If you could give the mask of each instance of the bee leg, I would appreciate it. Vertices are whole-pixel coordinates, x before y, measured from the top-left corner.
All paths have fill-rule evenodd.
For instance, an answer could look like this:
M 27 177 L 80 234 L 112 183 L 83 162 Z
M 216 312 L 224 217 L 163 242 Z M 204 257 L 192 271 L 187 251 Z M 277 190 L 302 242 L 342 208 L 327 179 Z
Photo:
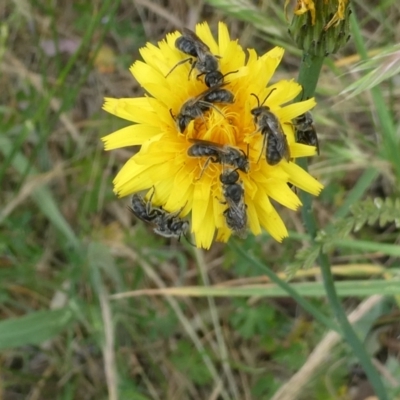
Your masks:
M 205 72 L 201 73 L 197 75 L 196 74 L 196 78 L 198 81 L 200 77 L 206 74 L 204 73 Z
M 183 233 L 183 235 L 185 239 L 191 246 L 196 247 L 196 245 L 190 240 L 189 239 L 186 234 L 187 233 Z M 180 240 L 180 236 L 178 240 L 179 242 Z
M 147 215 L 151 215 L 152 203 L 152 199 L 154 195 L 155 191 L 155 189 L 154 184 L 152 187 L 153 191 L 150 196 L 149 200 L 146 203 L 146 211 Z
M 172 213 L 169 213 L 169 216 L 168 216 L 171 220 L 179 216 L 179 215 L 186 206 L 187 202 L 186 202 L 184 206 L 183 206 L 178 210 Z
M 266 145 L 267 135 L 265 132 L 263 135 L 263 142 L 261 151 L 259 157 L 257 161 L 257 164 L 260 160 L 263 152 L 266 148 Z
M 189 61 L 190 59 L 189 63 L 190 61 L 191 66 L 188 76 L 188 80 L 190 80 L 190 76 L 192 72 L 195 67 L 196 63 L 197 62 L 192 60 L 194 59 L 190 58 Z
M 205 107 L 212 108 L 220 114 L 225 118 L 226 118 L 222 111 L 217 108 L 214 104 L 203 100 L 199 101 L 198 103 L 201 105 Z
M 177 63 L 167 74 L 166 76 L 165 74 L 165 78 L 167 78 L 178 66 L 183 64 L 187 62 L 190 62 L 193 66 L 193 60 L 192 58 L 188 58 L 183 60 L 182 60 Z M 191 71 L 193 68 L 192 66 Z

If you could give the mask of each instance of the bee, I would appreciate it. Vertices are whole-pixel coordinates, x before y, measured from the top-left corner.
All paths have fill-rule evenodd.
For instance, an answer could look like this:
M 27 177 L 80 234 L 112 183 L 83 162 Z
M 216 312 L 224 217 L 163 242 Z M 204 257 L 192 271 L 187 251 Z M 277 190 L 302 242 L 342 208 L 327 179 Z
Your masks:
M 228 73 L 224 74 L 223 75 L 221 71 L 217 70 L 214 71 L 211 71 L 207 73 L 201 73 L 197 75 L 197 79 L 198 78 L 203 75 L 205 75 L 204 80 L 205 83 L 209 88 L 214 87 L 220 85 L 224 83 L 224 78 L 228 75 L 239 72 L 238 71 L 238 70 L 228 72 Z
M 306 112 L 295 119 L 294 128 L 295 126 L 296 142 L 299 143 L 314 146 L 316 147 L 318 156 L 320 154 L 319 143 L 316 131 L 313 122 L 312 114 L 310 112 Z
M 178 66 L 184 63 L 188 62 L 191 64 L 191 68 L 189 72 L 189 78 L 194 67 L 199 71 L 197 78 L 204 75 L 204 81 L 207 87 L 211 88 L 223 83 L 225 76 L 238 71 L 233 71 L 224 75 L 219 69 L 218 57 L 212 54 L 209 47 L 192 31 L 184 27 L 182 36 L 178 37 L 175 42 L 175 46 L 177 49 L 191 57 L 185 59 L 177 63 L 168 73 L 166 77 Z
M 170 109 L 171 116 L 176 120 L 180 132 L 183 133 L 190 122 L 190 121 L 202 116 L 207 111 L 212 108 L 221 113 L 214 104 L 219 103 L 226 104 L 233 103 L 234 97 L 232 93 L 226 89 L 223 89 L 221 84 L 219 85 L 208 89 L 197 96 L 189 99 L 182 106 L 178 115 L 174 117 Z
M 254 117 L 254 122 L 257 127 L 257 131 L 260 131 L 263 136 L 263 145 L 262 147 L 265 152 L 267 163 L 271 165 L 277 165 L 284 157 L 288 162 L 290 158 L 290 151 L 286 136 L 284 133 L 279 121 L 275 114 L 271 112 L 268 106 L 263 105 L 274 89 L 267 95 L 267 96 L 261 104 L 258 97 L 253 93 L 252 94 L 257 100 L 257 106 L 251 110 L 251 113 Z
M 131 206 L 130 210 L 136 217 L 143 221 L 147 223 L 151 223 L 155 220 L 163 215 L 163 210 L 159 208 L 156 208 L 152 206 L 151 200 L 154 194 L 154 191 L 151 196 L 149 201 L 146 202 L 143 197 L 138 194 L 134 194 L 131 199 Z
M 179 215 L 183 209 L 171 213 L 161 208 L 153 207 L 151 200 L 154 194 L 154 191 L 147 202 L 140 194 L 133 194 L 131 201 L 131 212 L 138 218 L 143 221 L 152 225 L 154 232 L 164 237 L 170 238 L 171 237 L 177 237 L 179 240 L 182 235 L 186 238 L 185 234 L 189 226 L 189 222 L 180 218 Z
M 188 140 L 194 144 L 188 148 L 187 154 L 191 157 L 209 157 L 205 164 L 203 170 L 206 168 L 209 162 L 225 164 L 229 165 L 246 173 L 248 172 L 250 167 L 248 158 L 244 151 L 229 145 L 224 145 L 209 141 L 197 139 L 190 139 Z
M 180 218 L 179 215 L 183 208 L 173 213 L 169 213 L 165 211 L 163 215 L 159 218 L 154 221 L 156 223 L 154 228 L 154 232 L 164 237 L 170 238 L 171 237 L 176 237 L 179 239 L 183 235 L 190 244 L 190 241 L 186 238 L 186 233 L 189 227 L 189 222 Z
M 241 238 L 245 238 L 247 234 L 247 206 L 244 201 L 244 192 L 243 183 L 239 181 L 240 177 L 236 169 L 228 169 L 221 174 L 219 178 L 222 185 L 223 194 L 228 207 L 223 213 L 227 225 L 233 232 L 235 234 Z

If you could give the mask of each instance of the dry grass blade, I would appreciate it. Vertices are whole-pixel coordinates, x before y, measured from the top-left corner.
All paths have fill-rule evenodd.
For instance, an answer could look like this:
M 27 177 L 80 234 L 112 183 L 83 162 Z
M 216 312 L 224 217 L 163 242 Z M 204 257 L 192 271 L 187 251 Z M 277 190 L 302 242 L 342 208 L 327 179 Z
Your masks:
M 142 6 L 148 9 L 167 21 L 173 25 L 177 27 L 179 27 L 182 25 L 182 21 L 164 7 L 161 6 L 153 2 L 146 0 L 133 0 L 136 5 Z
M 228 400 L 231 398 L 224 388 L 222 382 L 220 375 L 213 363 L 211 358 L 209 357 L 203 344 L 190 322 L 184 314 L 180 307 L 178 302 L 171 296 L 165 295 L 166 300 L 174 311 L 179 320 L 201 356 L 214 381 L 215 387 L 221 389 L 217 391 L 223 400 Z M 148 263 L 143 260 L 140 260 L 140 264 L 149 279 L 160 288 L 166 288 L 166 286 L 159 276 L 155 272 L 153 268 Z M 113 250 L 119 256 L 124 256 L 133 261 L 138 261 L 137 254 L 130 248 L 124 245 L 114 243 Z
M 228 363 L 229 355 L 228 350 L 225 342 L 220 323 L 217 309 L 214 298 L 209 295 L 207 298 L 212 319 L 217 340 L 219 349 L 220 357 L 224 371 L 226 375 L 232 392 L 235 398 L 238 399 L 240 398 L 237 386 L 229 362 Z M 207 274 L 207 269 L 204 257 L 204 253 L 201 249 L 195 248 L 195 255 L 201 274 L 203 281 L 206 286 L 210 286 L 210 281 Z
M 14 56 L 11 52 L 7 51 L 2 64 L 0 64 L 0 69 L 5 73 L 12 75 L 17 75 L 22 80 L 27 79 L 36 90 L 44 96 L 48 95 L 43 87 L 43 83 L 42 76 L 28 70 L 23 63 Z M 72 121 L 66 113 L 61 113 L 59 117 L 65 128 L 79 147 L 80 149 L 84 146 L 78 130 Z M 53 97 L 50 101 L 50 106 L 53 111 L 57 112 L 61 107 L 61 101 Z
M 366 61 L 359 63 L 351 72 L 353 75 L 366 70 L 372 70 L 349 85 L 341 93 L 341 95 L 346 95 L 346 100 L 354 97 L 365 91 L 369 90 L 383 82 L 399 74 L 400 70 L 400 46 L 394 46 Z
M 118 387 L 116 365 L 114 346 L 114 332 L 109 300 L 105 289 L 103 285 L 99 291 L 99 297 L 101 308 L 102 317 L 104 325 L 105 342 L 103 346 L 103 353 L 105 374 L 107 383 L 109 398 L 111 400 L 118 400 Z
M 52 171 L 35 176 L 31 176 L 33 177 L 27 181 L 26 181 L 18 193 L 18 195 L 5 205 L 0 213 L 0 224 L 8 216 L 36 190 L 40 187 L 46 184 L 55 178 L 65 174 L 65 170 L 63 169 L 63 165 L 59 164 L 61 165 L 56 166 Z

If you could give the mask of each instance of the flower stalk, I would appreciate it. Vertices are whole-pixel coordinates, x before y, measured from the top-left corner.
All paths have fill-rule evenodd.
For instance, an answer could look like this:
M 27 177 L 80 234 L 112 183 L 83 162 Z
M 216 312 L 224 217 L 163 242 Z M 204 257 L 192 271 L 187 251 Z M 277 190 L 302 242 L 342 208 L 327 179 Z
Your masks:
M 303 87 L 303 98 L 308 98 L 314 95 L 325 56 L 338 50 L 348 41 L 349 20 L 350 12 L 347 1 L 339 1 L 342 5 L 341 15 L 337 14 L 327 23 L 325 18 L 333 13 L 327 6 L 323 10 L 324 1 L 316 0 L 314 10 L 303 10 L 300 17 L 294 15 L 291 27 L 291 33 L 299 47 L 303 50 L 303 58 L 299 69 L 298 81 Z M 379 399 L 384 400 L 388 399 L 385 388 L 379 375 L 364 347 L 354 330 L 347 317 L 336 291 L 328 257 L 322 250 L 318 258 L 324 285 L 328 301 L 339 324 L 343 336 L 351 347 L 359 360 L 365 372 Z M 303 204 L 302 215 L 306 228 L 314 242 L 318 229 L 317 221 L 312 209 L 312 199 L 307 193 L 303 192 L 299 194 Z M 297 161 L 303 169 L 307 171 L 307 159 L 301 159 Z M 329 1 L 330 7 L 335 2 Z

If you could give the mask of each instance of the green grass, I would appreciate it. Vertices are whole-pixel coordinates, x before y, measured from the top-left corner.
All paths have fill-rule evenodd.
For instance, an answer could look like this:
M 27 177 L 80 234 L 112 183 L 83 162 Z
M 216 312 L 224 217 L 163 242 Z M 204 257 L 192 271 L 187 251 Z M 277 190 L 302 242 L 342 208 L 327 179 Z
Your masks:
M 353 1 L 352 38 L 345 48 L 324 62 L 316 89 L 317 104 L 314 114 L 322 152 L 309 161 L 309 171 L 327 187 L 309 206 L 317 239 L 311 241 L 300 212 L 279 210 L 290 230 L 290 238 L 279 245 L 265 234 L 224 245 L 216 244 L 207 252 L 196 251 L 189 244 L 157 238 L 145 224 L 133 220 L 127 209 L 128 199 L 117 199 L 112 191 L 112 178 L 133 152 L 131 148 L 105 153 L 99 138 L 123 126 L 124 122 L 100 110 L 104 97 L 132 97 L 143 93 L 127 70 L 147 40 L 154 43 L 186 20 L 189 6 L 180 1 L 149 9 L 144 2 L 45 2 L 8 2 L 0 6 L 0 81 L 1 85 L 0 128 L 0 399 L 202 399 L 210 398 L 227 399 L 345 399 L 357 360 L 353 345 L 340 335 L 307 376 L 304 366 L 310 366 L 326 340 L 328 329 L 343 332 L 327 299 L 319 268 L 318 254 L 322 252 L 332 272 L 340 305 L 350 317 L 366 355 L 378 359 L 383 385 L 389 399 L 399 398 L 399 350 L 394 344 L 399 334 L 400 266 L 399 224 L 400 148 L 396 117 L 398 98 L 396 70 L 384 69 L 397 57 L 396 30 L 400 6 L 391 0 L 379 4 Z M 225 20 L 244 46 L 263 52 L 277 44 L 287 49 L 278 73 L 279 79 L 297 78 L 302 55 L 290 39 L 281 5 L 261 5 L 259 10 L 252 2 L 210 1 L 208 6 L 196 9 L 195 21 L 208 20 L 214 30 L 218 20 Z M 287 394 L 297 371 L 296 395 Z

